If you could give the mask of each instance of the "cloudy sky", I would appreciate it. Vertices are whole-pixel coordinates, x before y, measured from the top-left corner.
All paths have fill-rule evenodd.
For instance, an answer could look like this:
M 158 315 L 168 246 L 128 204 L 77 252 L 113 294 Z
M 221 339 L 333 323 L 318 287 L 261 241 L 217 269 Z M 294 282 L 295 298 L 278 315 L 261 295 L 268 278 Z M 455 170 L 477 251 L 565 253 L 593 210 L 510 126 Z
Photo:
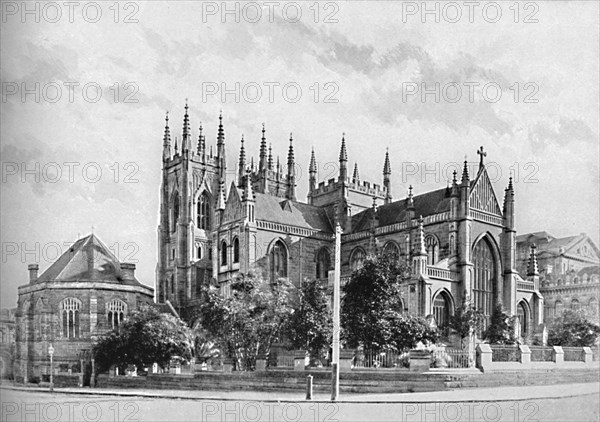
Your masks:
M 298 178 L 298 196 L 305 199 L 310 148 L 315 147 L 321 179 L 333 177 L 342 132 L 346 133 L 350 166 L 358 161 L 361 178 L 380 184 L 385 148 L 389 148 L 393 173 L 393 196 L 402 199 L 411 183 L 417 193 L 443 186 L 458 162 L 478 162 L 476 151 L 482 144 L 500 198 L 512 172 L 515 179 L 518 232 L 545 230 L 558 237 L 587 232 L 595 242 L 599 242 L 599 116 L 598 1 L 575 2 L 481 3 L 471 10 L 461 3 L 427 3 L 427 8 L 440 14 L 424 14 L 420 2 L 274 2 L 257 7 L 256 3 L 227 3 L 228 14 L 221 2 L 163 2 L 79 3 L 73 8 L 33 2 L 28 13 L 23 13 L 21 2 L 2 2 L 1 43 L 2 266 L 1 279 L 1 307 L 16 305 L 16 287 L 27 282 L 27 263 L 38 263 L 42 272 L 70 242 L 93 231 L 123 260 L 137 262 L 137 278 L 153 286 L 156 261 L 162 139 L 165 110 L 170 112 L 172 133 L 180 136 L 184 103 L 188 97 L 194 140 L 201 120 L 209 142 L 215 143 L 219 110 L 223 111 L 230 171 L 234 173 L 241 134 L 245 134 L 247 151 L 257 156 L 262 121 L 275 154 L 285 158 L 290 131 L 294 133 L 297 160 L 302 170 Z

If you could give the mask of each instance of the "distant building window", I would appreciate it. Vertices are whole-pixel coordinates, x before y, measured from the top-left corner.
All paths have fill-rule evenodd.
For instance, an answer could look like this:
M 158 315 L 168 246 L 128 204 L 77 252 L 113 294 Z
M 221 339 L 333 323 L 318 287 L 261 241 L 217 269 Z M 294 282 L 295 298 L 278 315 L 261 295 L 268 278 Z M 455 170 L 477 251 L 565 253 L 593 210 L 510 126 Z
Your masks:
M 221 265 L 227 265 L 227 260 L 228 262 L 227 255 L 227 244 L 224 240 L 221 244 Z
M 171 227 L 172 232 L 175 232 L 177 227 L 177 223 L 180 216 L 180 197 L 178 193 L 174 193 L 176 194 L 173 196 L 172 213 L 172 229 Z
M 574 310 L 578 310 L 580 306 L 580 305 L 579 301 L 577 299 L 573 299 L 571 302 L 571 309 Z
M 330 254 L 328 248 L 320 248 L 317 254 L 316 265 L 316 279 L 327 279 L 330 266 Z
M 364 260 L 366 256 L 365 251 L 361 248 L 355 248 L 352 252 L 350 258 L 350 266 L 352 271 L 355 271 L 361 268 L 363 265 Z
M 239 257 L 240 253 L 239 246 L 239 238 L 236 237 L 233 242 L 233 263 L 239 263 Z
M 206 192 L 203 192 L 199 198 L 197 205 L 197 224 L 198 228 L 205 230 L 210 230 L 210 200 Z
M 439 243 L 436 236 L 428 235 L 425 239 L 425 245 L 427 253 L 427 265 L 434 265 L 439 259 L 438 254 L 439 256 Z
M 554 308 L 554 312 L 556 317 L 560 317 L 562 315 L 564 307 L 562 301 L 558 300 L 555 303 Z
M 273 246 L 270 254 L 271 268 L 271 281 L 275 281 L 280 278 L 285 278 L 288 276 L 287 263 L 287 250 L 285 246 L 281 240 L 277 240 Z
M 121 300 L 116 299 L 106 304 L 107 314 L 107 318 L 110 329 L 111 328 L 118 331 L 121 324 L 125 317 L 127 309 L 127 305 Z
M 71 298 L 67 298 L 62 301 L 61 306 L 62 330 L 62 336 L 65 338 L 80 338 L 80 314 L 81 302 L 77 299 Z
M 396 263 L 398 261 L 400 254 L 400 250 L 398 245 L 394 242 L 388 242 L 385 246 L 383 251 L 383 255 L 391 260 L 391 261 Z

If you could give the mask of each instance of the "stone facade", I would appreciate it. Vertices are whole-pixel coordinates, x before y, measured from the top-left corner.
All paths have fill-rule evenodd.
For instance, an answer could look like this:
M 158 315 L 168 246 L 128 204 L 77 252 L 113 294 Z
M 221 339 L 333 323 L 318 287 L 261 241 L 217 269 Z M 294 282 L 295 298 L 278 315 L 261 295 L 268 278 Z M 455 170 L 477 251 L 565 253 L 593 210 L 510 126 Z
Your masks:
M 77 372 L 81 369 L 85 372 L 88 368 L 80 368 L 82 360 L 88 366 L 92 342 L 96 336 L 116 328 L 129 313 L 143 304 L 153 304 L 153 289 L 140 283 L 134 276 L 135 264 L 120 263 L 104 244 L 93 234 L 79 240 L 42 274 L 38 278 L 38 264 L 29 265 L 29 283 L 18 288 L 18 306 L 16 312 L 16 345 L 14 370 L 16 379 L 25 381 L 50 374 L 49 345 L 55 349 L 53 357 L 55 372 Z
M 13 374 L 13 364 L 16 333 L 16 322 L 15 318 L 16 310 L 15 308 L 12 309 L 1 309 L 0 314 L 0 376 L 3 378 L 11 378 Z
M 545 299 L 545 320 L 549 323 L 565 309 L 577 309 L 582 311 L 593 321 L 600 324 L 599 311 L 600 287 L 600 251 L 593 241 L 584 232 L 578 235 L 561 238 L 556 238 L 545 232 L 523 234 L 517 238 L 517 246 L 520 268 L 525 267 L 524 256 L 532 245 L 536 245 L 540 276 L 540 291 Z

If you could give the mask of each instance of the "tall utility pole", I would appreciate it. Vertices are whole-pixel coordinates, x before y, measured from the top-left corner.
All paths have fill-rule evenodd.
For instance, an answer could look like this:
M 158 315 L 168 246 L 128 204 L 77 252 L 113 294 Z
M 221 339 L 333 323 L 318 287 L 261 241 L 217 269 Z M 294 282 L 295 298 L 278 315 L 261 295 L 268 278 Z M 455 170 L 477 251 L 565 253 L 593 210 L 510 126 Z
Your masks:
M 340 336 L 340 282 L 341 270 L 340 266 L 341 262 L 341 227 L 338 222 L 336 226 L 335 241 L 334 277 L 333 284 L 333 336 L 332 359 L 332 389 L 331 400 L 333 401 L 337 400 L 339 393 L 339 358 Z

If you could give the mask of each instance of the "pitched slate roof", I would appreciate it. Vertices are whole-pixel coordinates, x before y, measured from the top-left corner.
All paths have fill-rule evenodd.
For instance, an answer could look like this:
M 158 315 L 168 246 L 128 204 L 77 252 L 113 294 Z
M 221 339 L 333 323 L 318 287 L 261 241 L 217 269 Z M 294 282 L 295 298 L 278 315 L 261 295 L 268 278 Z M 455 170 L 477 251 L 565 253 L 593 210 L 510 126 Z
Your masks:
M 418 195 L 413 197 L 413 201 L 415 210 L 415 217 L 423 216 L 423 217 L 444 212 L 450 210 L 450 194 L 448 188 L 444 188 Z M 377 226 L 385 226 L 405 221 L 408 204 L 408 199 L 404 199 L 388 204 L 382 205 L 377 208 L 376 216 L 378 220 Z M 373 208 L 368 209 L 356 214 L 352 218 L 352 232 L 356 232 L 368 229 L 373 215 Z
M 333 227 L 328 217 L 325 209 L 307 204 L 275 197 L 267 194 L 255 193 L 255 218 L 261 220 L 304 228 L 333 233 Z
M 93 234 L 78 240 L 65 252 L 45 271 L 39 276 L 36 282 L 57 281 L 87 281 L 92 282 L 96 281 L 127 285 L 142 285 L 137 279 L 131 280 L 127 280 L 123 279 L 120 264 L 118 260 L 106 246 Z

